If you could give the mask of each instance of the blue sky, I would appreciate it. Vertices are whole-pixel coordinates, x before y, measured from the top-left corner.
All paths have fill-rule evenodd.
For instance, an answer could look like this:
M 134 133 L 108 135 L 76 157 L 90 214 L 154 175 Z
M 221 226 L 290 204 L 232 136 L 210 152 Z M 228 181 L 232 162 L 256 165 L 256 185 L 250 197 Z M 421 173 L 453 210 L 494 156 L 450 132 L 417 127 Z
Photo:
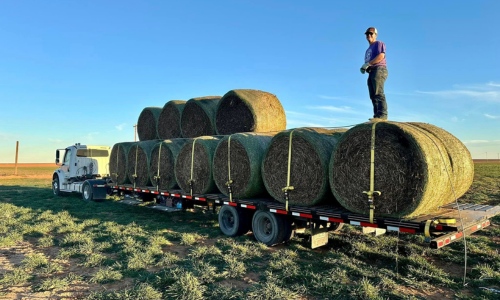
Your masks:
M 407 1 L 255 1 L 54 1 L 0 1 L 0 163 L 14 162 L 16 141 L 20 141 L 20 162 L 54 162 L 54 150 L 75 143 L 112 146 L 116 142 L 134 140 L 134 123 L 145 106 L 162 106 L 170 100 L 183 100 L 206 95 L 222 95 L 231 89 L 244 88 L 260 89 L 278 95 L 287 113 L 288 127 L 349 125 L 367 121 L 372 110 L 364 75 L 359 72 L 368 45 L 363 34 L 367 27 L 376 26 L 379 32 L 378 39 L 386 43 L 389 75 L 385 86 L 390 120 L 427 122 L 444 128 L 465 142 L 475 158 L 496 158 L 500 150 L 500 34 L 497 24 L 500 1 L 425 1 L 417 4 Z

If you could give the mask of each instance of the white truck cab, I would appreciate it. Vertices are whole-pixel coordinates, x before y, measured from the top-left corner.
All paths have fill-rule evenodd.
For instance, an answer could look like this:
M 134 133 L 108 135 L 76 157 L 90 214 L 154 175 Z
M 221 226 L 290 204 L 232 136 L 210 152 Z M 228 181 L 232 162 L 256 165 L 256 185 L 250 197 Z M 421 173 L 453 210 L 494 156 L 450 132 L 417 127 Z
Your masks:
M 53 176 L 52 188 L 55 195 L 60 195 L 61 192 L 73 192 L 82 193 L 85 200 L 92 200 L 93 188 L 95 185 L 99 187 L 107 182 L 105 179 L 109 177 L 109 166 L 110 146 L 98 146 L 82 145 L 78 143 L 63 149 L 56 149 L 56 164 L 59 165 L 59 169 L 55 170 Z M 60 151 L 65 150 L 62 163 L 60 161 Z

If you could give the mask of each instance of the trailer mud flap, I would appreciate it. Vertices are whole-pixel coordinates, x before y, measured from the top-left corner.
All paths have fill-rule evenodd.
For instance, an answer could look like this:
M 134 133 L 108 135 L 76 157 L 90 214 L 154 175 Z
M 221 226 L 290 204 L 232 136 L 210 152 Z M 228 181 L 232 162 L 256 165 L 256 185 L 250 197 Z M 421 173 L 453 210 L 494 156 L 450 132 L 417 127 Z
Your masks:
M 328 230 L 329 229 L 324 226 L 319 224 L 314 223 L 312 224 L 311 239 L 311 248 L 314 249 L 325 245 L 328 244 Z

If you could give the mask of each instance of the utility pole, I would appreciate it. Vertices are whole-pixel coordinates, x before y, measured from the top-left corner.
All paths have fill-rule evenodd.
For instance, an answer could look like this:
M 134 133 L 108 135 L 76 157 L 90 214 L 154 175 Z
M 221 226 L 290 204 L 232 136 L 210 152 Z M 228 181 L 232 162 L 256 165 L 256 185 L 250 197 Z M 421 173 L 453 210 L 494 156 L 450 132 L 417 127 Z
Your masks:
M 13 175 L 18 175 L 18 155 L 19 145 L 19 141 L 17 141 L 16 144 L 16 148 L 15 163 L 15 174 Z
M 134 139 L 136 143 L 137 139 L 137 124 L 136 124 L 132 127 L 134 127 L 135 134 L 135 138 Z

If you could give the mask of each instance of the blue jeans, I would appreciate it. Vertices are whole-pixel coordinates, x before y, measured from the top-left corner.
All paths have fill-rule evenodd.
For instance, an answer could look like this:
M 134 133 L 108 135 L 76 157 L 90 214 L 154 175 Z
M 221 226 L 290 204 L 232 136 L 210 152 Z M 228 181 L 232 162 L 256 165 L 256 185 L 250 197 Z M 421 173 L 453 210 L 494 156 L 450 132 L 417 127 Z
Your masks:
M 374 118 L 387 118 L 388 114 L 387 109 L 387 105 L 385 96 L 384 91 L 384 83 L 388 76 L 388 72 L 386 67 L 378 67 L 369 69 L 369 76 L 367 82 L 369 90 L 370 100 L 371 98 L 374 110 Z

